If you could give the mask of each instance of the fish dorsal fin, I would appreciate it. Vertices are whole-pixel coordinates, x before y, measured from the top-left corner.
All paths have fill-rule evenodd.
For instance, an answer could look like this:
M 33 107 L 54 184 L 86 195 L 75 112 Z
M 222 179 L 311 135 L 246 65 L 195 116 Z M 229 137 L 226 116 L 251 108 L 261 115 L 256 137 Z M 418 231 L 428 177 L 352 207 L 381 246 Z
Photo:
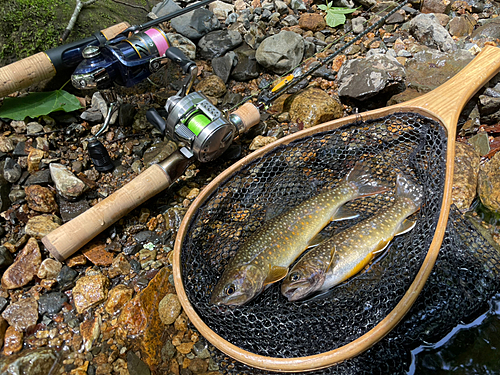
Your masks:
M 335 266 L 337 262 L 339 257 L 336 254 L 336 246 L 334 245 L 332 245 L 330 249 L 330 261 L 327 269 L 331 269 L 330 268 Z
M 342 206 L 336 212 L 332 217 L 331 220 L 334 221 L 347 220 L 356 218 L 360 215 L 346 207 Z
M 399 227 L 396 232 L 395 235 L 400 235 L 408 232 L 412 230 L 416 224 L 416 222 L 411 220 L 404 220 Z
M 288 273 L 288 268 L 279 266 L 270 266 L 270 271 L 268 277 L 265 279 L 264 284 L 265 285 L 271 284 L 276 282 L 284 278 L 285 278 Z
M 326 237 L 320 234 L 318 234 L 315 236 L 308 242 L 307 247 L 308 248 L 316 247 L 317 246 L 326 240 Z

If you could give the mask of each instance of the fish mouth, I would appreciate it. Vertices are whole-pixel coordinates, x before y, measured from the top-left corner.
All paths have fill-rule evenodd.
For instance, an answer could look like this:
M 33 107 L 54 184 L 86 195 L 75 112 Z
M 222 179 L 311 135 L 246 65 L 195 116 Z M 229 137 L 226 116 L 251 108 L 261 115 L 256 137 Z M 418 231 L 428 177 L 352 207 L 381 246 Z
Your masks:
M 287 298 L 289 302 L 293 302 L 298 301 L 304 298 L 310 294 L 314 290 L 314 286 L 311 282 L 307 281 L 301 281 L 299 282 L 292 283 L 288 285 L 282 285 L 282 294 Z

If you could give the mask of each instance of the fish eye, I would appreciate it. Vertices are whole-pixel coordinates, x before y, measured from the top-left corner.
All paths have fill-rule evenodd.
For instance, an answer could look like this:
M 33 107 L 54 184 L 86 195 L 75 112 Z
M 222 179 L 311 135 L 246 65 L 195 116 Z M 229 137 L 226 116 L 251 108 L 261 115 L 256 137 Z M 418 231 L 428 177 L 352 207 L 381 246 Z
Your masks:
M 294 282 L 299 280 L 300 278 L 300 274 L 298 272 L 294 272 L 290 274 L 290 280 Z
M 231 284 L 227 286 L 224 291 L 227 296 L 229 296 L 235 293 L 236 289 L 235 285 L 233 284 Z

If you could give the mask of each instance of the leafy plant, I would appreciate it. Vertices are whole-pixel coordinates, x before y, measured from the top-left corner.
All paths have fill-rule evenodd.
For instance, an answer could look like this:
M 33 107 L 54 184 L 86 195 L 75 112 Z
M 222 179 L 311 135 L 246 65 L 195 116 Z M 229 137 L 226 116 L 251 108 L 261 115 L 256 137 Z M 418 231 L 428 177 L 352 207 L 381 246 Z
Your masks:
M 334 7 L 332 6 L 333 0 L 330 2 L 326 1 L 326 5 L 322 4 L 317 7 L 326 12 L 325 20 L 327 25 L 331 27 L 335 27 L 343 24 L 346 22 L 346 18 L 345 14 L 349 14 L 355 12 L 358 8 Z
M 12 98 L 6 97 L 0 110 L 0 117 L 15 120 L 23 120 L 27 117 L 35 118 L 39 116 L 48 114 L 57 111 L 62 110 L 66 112 L 70 112 L 81 108 L 81 105 L 77 97 L 62 90 L 58 90 L 50 92 L 31 93 L 23 97 Z

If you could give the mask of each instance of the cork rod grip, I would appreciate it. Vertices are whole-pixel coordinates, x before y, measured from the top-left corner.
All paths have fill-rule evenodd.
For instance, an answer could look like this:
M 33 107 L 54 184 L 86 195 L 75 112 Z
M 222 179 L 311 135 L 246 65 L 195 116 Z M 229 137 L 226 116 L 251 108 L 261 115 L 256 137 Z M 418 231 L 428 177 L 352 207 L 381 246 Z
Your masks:
M 128 22 L 121 22 L 121 23 L 114 25 L 100 31 L 103 36 L 108 40 L 110 40 L 114 38 L 119 34 L 131 26 Z
M 257 107 L 250 103 L 245 103 L 235 111 L 234 110 L 233 114 L 238 116 L 241 120 L 243 128 L 238 130 L 240 133 L 244 133 L 248 131 L 251 127 L 257 125 L 260 121 L 260 113 Z
M 13 92 L 27 87 L 33 84 L 55 76 L 56 71 L 48 56 L 44 52 L 40 52 L 34 55 L 0 68 L 0 97 L 3 97 Z
M 63 261 L 108 227 L 139 205 L 163 190 L 169 186 L 172 182 L 170 178 L 163 168 L 155 163 L 130 182 L 108 197 L 77 217 L 51 232 L 41 239 L 44 245 L 57 260 Z

